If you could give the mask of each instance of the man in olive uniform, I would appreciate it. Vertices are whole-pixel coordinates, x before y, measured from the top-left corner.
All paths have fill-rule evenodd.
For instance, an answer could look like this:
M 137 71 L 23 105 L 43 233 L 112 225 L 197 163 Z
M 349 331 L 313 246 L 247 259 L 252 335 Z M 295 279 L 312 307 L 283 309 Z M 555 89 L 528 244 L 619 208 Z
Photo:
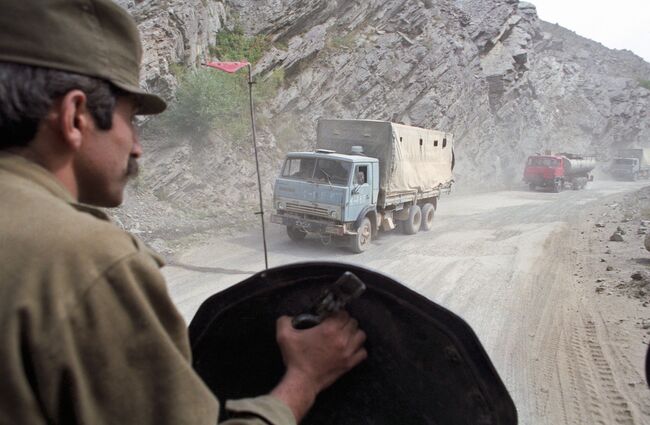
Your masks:
M 129 14 L 109 0 L 4 0 L 0 11 L 0 298 L 0 424 L 78 423 L 83 424 L 216 424 L 220 405 L 191 367 L 187 328 L 167 293 L 166 285 L 159 269 L 163 262 L 137 239 L 111 224 L 105 214 L 92 206 L 111 207 L 121 204 L 126 181 L 135 174 L 142 149 L 134 132 L 133 119 L 136 114 L 154 114 L 165 110 L 165 101 L 138 88 L 139 69 L 142 53 L 138 31 Z M 294 424 L 306 414 L 317 394 L 365 358 L 364 334 L 345 312 L 310 330 L 294 331 L 287 316 L 277 320 L 277 336 L 287 372 L 269 395 L 225 403 L 228 424 Z

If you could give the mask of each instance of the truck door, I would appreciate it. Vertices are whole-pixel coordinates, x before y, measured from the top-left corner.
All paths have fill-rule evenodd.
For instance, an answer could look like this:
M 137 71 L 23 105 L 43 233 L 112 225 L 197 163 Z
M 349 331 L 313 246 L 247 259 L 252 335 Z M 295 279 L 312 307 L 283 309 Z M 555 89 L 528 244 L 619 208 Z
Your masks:
M 371 203 L 371 193 L 372 193 L 370 168 L 370 164 L 356 164 L 354 168 L 354 172 L 352 176 L 352 180 L 350 202 L 348 210 L 345 220 L 350 221 L 355 220 L 364 208 Z

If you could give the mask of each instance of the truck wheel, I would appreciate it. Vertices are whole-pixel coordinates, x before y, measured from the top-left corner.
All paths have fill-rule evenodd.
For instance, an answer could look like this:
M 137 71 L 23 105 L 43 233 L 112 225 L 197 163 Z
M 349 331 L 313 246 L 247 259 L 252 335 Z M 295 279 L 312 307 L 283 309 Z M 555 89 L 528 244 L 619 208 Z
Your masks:
M 305 239 L 307 233 L 303 230 L 293 226 L 287 226 L 286 228 L 289 238 L 294 241 L 301 241 Z
M 351 241 L 351 247 L 352 251 L 356 253 L 360 253 L 366 250 L 370 245 L 372 237 L 372 228 L 370 220 L 367 217 L 362 220 L 361 224 L 357 230 L 357 234 L 352 236 Z
M 554 184 L 553 188 L 553 192 L 558 193 L 562 191 L 562 187 L 563 185 L 562 181 L 556 181 Z
M 530 183 L 529 186 L 529 190 L 531 191 L 535 191 L 536 187 L 537 186 L 533 183 Z
M 421 224 L 421 230 L 428 231 L 432 229 L 433 223 L 435 210 L 434 206 L 430 203 L 426 203 L 422 208 L 421 213 L 422 217 Z
M 422 217 L 421 208 L 417 205 L 412 205 L 409 209 L 409 215 L 408 219 L 403 222 L 402 230 L 405 234 L 410 235 L 417 233 L 421 226 Z

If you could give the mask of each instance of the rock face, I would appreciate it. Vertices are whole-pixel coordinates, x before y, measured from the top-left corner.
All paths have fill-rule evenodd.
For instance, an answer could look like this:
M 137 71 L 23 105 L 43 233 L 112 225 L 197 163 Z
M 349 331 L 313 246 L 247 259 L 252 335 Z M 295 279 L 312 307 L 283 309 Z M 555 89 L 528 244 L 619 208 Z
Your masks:
M 221 29 L 227 17 L 223 3 L 212 0 L 189 0 L 177 1 L 155 0 L 113 0 L 130 12 L 137 22 L 142 38 L 144 52 L 142 74 L 143 86 L 168 98 L 172 98 L 177 84 L 173 71 L 173 65 L 195 66 L 206 57 L 209 45 L 214 44 L 217 32 Z
M 386 119 L 420 126 L 441 128 L 455 133 L 458 163 L 456 172 L 459 185 L 501 187 L 519 182 L 525 156 L 543 150 L 593 153 L 602 159 L 608 158 L 614 150 L 624 146 L 645 143 L 650 139 L 650 91 L 639 86 L 639 80 L 650 76 L 650 65 L 628 52 L 613 51 L 564 29 L 538 20 L 534 4 L 513 1 L 372 1 L 355 4 L 351 2 L 285 2 L 284 7 L 295 14 L 281 14 L 276 2 L 240 1 L 233 1 L 242 16 L 251 15 L 249 31 L 265 31 L 272 39 L 284 42 L 288 49 L 271 51 L 258 65 L 257 71 L 262 73 L 278 67 L 284 68 L 288 77 L 286 87 L 280 94 L 270 115 L 290 117 L 297 120 L 309 139 L 313 139 L 315 119 L 324 117 Z
M 381 119 L 454 132 L 455 138 L 457 188 L 463 191 L 519 186 L 526 156 L 544 150 L 595 154 L 600 160 L 608 160 L 617 148 L 650 144 L 650 91 L 639 83 L 650 78 L 650 65 L 628 51 L 612 50 L 563 28 L 539 20 L 534 4 L 509 0 L 372 0 L 360 1 L 338 0 L 165 0 L 120 1 L 137 19 L 145 41 L 145 84 L 171 99 L 176 82 L 169 65 L 177 63 L 194 66 L 206 57 L 217 30 L 239 24 L 249 35 L 265 34 L 274 45 L 254 67 L 259 80 L 273 70 L 284 69 L 285 83 L 269 107 L 257 113 L 265 124 L 261 129 L 267 148 L 276 152 L 267 158 L 277 158 L 264 165 L 265 193 L 267 197 L 283 150 L 310 147 L 315 138 L 315 123 L 319 117 Z M 198 170 L 189 170 L 196 182 L 207 179 Z M 225 165 L 221 169 L 224 178 L 238 170 Z M 223 155 L 223 150 L 215 149 L 215 159 Z

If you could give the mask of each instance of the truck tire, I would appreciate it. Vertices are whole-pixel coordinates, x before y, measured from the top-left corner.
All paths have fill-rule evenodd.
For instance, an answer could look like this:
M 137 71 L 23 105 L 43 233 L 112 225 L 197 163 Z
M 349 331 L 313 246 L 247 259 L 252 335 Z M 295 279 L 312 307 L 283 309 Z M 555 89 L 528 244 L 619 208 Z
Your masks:
M 421 217 L 422 215 L 421 224 L 421 230 L 425 231 L 429 231 L 433 227 L 433 223 L 435 210 L 434 206 L 430 203 L 426 203 L 421 210 Z
M 560 180 L 554 182 L 553 191 L 553 192 L 558 193 L 562 191 L 563 187 L 563 182 Z
M 408 219 L 403 222 L 402 229 L 404 234 L 411 235 L 417 233 L 421 226 L 422 217 L 421 208 L 417 205 L 412 205 L 409 209 L 409 215 Z
M 537 186 L 533 183 L 529 183 L 529 190 L 531 191 L 535 191 L 536 187 Z
M 370 245 L 372 238 L 372 228 L 371 223 L 369 218 L 365 217 L 357 230 L 357 234 L 352 236 L 351 241 L 351 250 L 356 253 L 360 253 L 368 249 Z
M 287 234 L 292 241 L 300 241 L 304 240 L 307 234 L 305 231 L 294 226 L 287 226 L 286 229 L 287 230 Z

